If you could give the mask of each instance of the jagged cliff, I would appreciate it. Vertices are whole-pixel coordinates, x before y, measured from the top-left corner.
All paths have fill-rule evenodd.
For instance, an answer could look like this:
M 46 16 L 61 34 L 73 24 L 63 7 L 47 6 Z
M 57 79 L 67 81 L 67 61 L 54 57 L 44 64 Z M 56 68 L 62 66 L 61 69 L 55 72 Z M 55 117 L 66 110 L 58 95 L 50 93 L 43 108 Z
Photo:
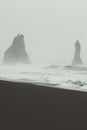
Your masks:
M 82 65 L 83 64 L 80 56 L 81 50 L 81 46 L 79 41 L 77 40 L 75 43 L 75 51 L 74 58 L 72 64 L 72 65 L 76 66 L 74 65 Z
M 21 35 L 18 34 L 13 40 L 12 45 L 5 51 L 3 60 L 3 64 L 6 65 L 14 65 L 18 63 L 26 64 L 30 63 L 29 57 L 25 49 L 24 38 L 24 37 L 21 33 Z

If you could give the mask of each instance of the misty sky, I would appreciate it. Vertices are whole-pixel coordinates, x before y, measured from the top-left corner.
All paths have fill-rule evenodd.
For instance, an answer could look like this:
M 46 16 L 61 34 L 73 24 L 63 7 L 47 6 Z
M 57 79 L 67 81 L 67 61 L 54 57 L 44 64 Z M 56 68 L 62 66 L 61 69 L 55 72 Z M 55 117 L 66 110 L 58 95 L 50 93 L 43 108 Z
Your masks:
M 77 39 L 81 42 L 82 47 L 82 51 L 81 56 L 83 60 L 83 62 L 87 64 L 87 0 L 6 0 L 0 0 L 0 63 L 3 56 L 4 51 L 10 46 L 12 42 L 14 37 L 19 33 L 19 34 L 23 33 L 25 37 L 25 41 L 26 49 L 29 55 L 32 62 L 38 64 L 38 63 L 43 64 L 69 64 L 72 62 L 74 51 L 74 44 Z

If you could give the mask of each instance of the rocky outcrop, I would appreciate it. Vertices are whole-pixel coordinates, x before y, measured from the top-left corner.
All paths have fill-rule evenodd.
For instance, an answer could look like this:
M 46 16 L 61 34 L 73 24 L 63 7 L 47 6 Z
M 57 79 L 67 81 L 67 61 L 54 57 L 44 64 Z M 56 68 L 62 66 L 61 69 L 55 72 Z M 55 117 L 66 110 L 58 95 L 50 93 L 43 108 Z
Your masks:
M 13 40 L 13 42 L 11 46 L 5 51 L 3 60 L 3 64 L 6 65 L 14 65 L 18 63 L 21 63 L 26 64 L 30 63 L 29 57 L 25 49 L 24 41 L 24 37 L 25 36 L 21 35 L 18 34 Z
M 80 42 L 77 40 L 75 44 L 75 51 L 74 58 L 72 64 L 72 65 L 76 66 L 77 65 L 82 65 L 82 61 L 80 56 L 81 50 Z

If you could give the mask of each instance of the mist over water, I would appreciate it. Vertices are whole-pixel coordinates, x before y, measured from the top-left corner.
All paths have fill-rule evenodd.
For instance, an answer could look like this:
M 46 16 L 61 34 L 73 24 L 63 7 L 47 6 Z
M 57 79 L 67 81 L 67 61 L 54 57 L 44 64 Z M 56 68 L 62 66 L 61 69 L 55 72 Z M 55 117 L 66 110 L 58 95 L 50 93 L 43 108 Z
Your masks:
M 16 80 L 28 82 L 33 81 L 42 83 L 53 84 L 57 84 L 56 88 L 57 87 L 62 86 L 72 88 L 72 86 L 75 88 L 80 88 L 84 86 L 87 90 L 87 48 L 87 31 L 86 27 L 87 23 L 87 6 L 86 8 L 87 2 L 84 0 L 68 0 L 64 1 L 60 0 L 34 0 L 30 1 L 26 0 L 12 0 L 4 1 L 0 0 L 0 9 L 1 9 L 0 13 L 2 17 L 0 27 L 0 32 L 1 36 L 0 41 L 1 48 L 0 53 L 0 78 L 6 80 L 6 79 L 11 81 Z
M 64 127 L 66 130 L 66 126 L 71 128 L 73 126 L 83 128 L 87 122 L 87 0 L 0 0 L 0 113 L 0 119 L 1 117 L 0 126 L 1 130 L 5 129 L 18 130 L 27 130 L 29 127 L 29 130 L 40 130 L 44 129 L 50 130 L 50 128 L 54 130 L 58 127 L 58 129 Z
M 20 33 L 24 34 L 25 38 L 25 42 L 26 50 L 29 56 L 31 57 L 32 63 L 37 64 L 56 64 L 61 65 L 66 64 L 71 64 L 72 60 L 73 60 L 74 50 L 74 44 L 77 39 L 80 41 L 82 49 L 81 58 L 83 59 L 83 63 L 87 65 L 87 36 L 86 37 L 87 31 L 86 27 L 87 25 L 87 17 L 86 19 L 87 13 L 87 9 L 86 4 L 87 6 L 87 1 L 85 0 L 65 0 L 67 1 L 59 0 L 31 0 L 33 1 L 25 0 L 21 0 L 23 1 L 17 0 L 10 0 L 6 1 L 4 0 L 0 0 L 0 13 L 1 17 L 0 32 L 1 37 L 0 40 L 0 62 L 2 61 L 3 55 L 6 49 L 10 46 L 12 42 L 14 37 L 19 33 Z

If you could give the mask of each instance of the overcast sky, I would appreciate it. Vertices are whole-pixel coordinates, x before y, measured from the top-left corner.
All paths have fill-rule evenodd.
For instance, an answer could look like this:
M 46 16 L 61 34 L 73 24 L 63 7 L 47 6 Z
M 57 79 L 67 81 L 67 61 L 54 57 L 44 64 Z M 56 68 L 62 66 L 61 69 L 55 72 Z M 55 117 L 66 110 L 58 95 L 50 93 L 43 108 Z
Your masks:
M 87 0 L 0 0 L 0 63 L 3 56 L 4 51 L 11 45 L 13 39 L 18 33 L 22 33 L 25 37 L 25 41 L 26 49 L 29 55 L 32 62 L 32 63 L 51 64 L 69 64 L 72 62 L 74 51 L 74 44 L 77 39 L 81 42 L 82 50 L 81 56 L 83 60 L 83 62 L 87 64 Z

